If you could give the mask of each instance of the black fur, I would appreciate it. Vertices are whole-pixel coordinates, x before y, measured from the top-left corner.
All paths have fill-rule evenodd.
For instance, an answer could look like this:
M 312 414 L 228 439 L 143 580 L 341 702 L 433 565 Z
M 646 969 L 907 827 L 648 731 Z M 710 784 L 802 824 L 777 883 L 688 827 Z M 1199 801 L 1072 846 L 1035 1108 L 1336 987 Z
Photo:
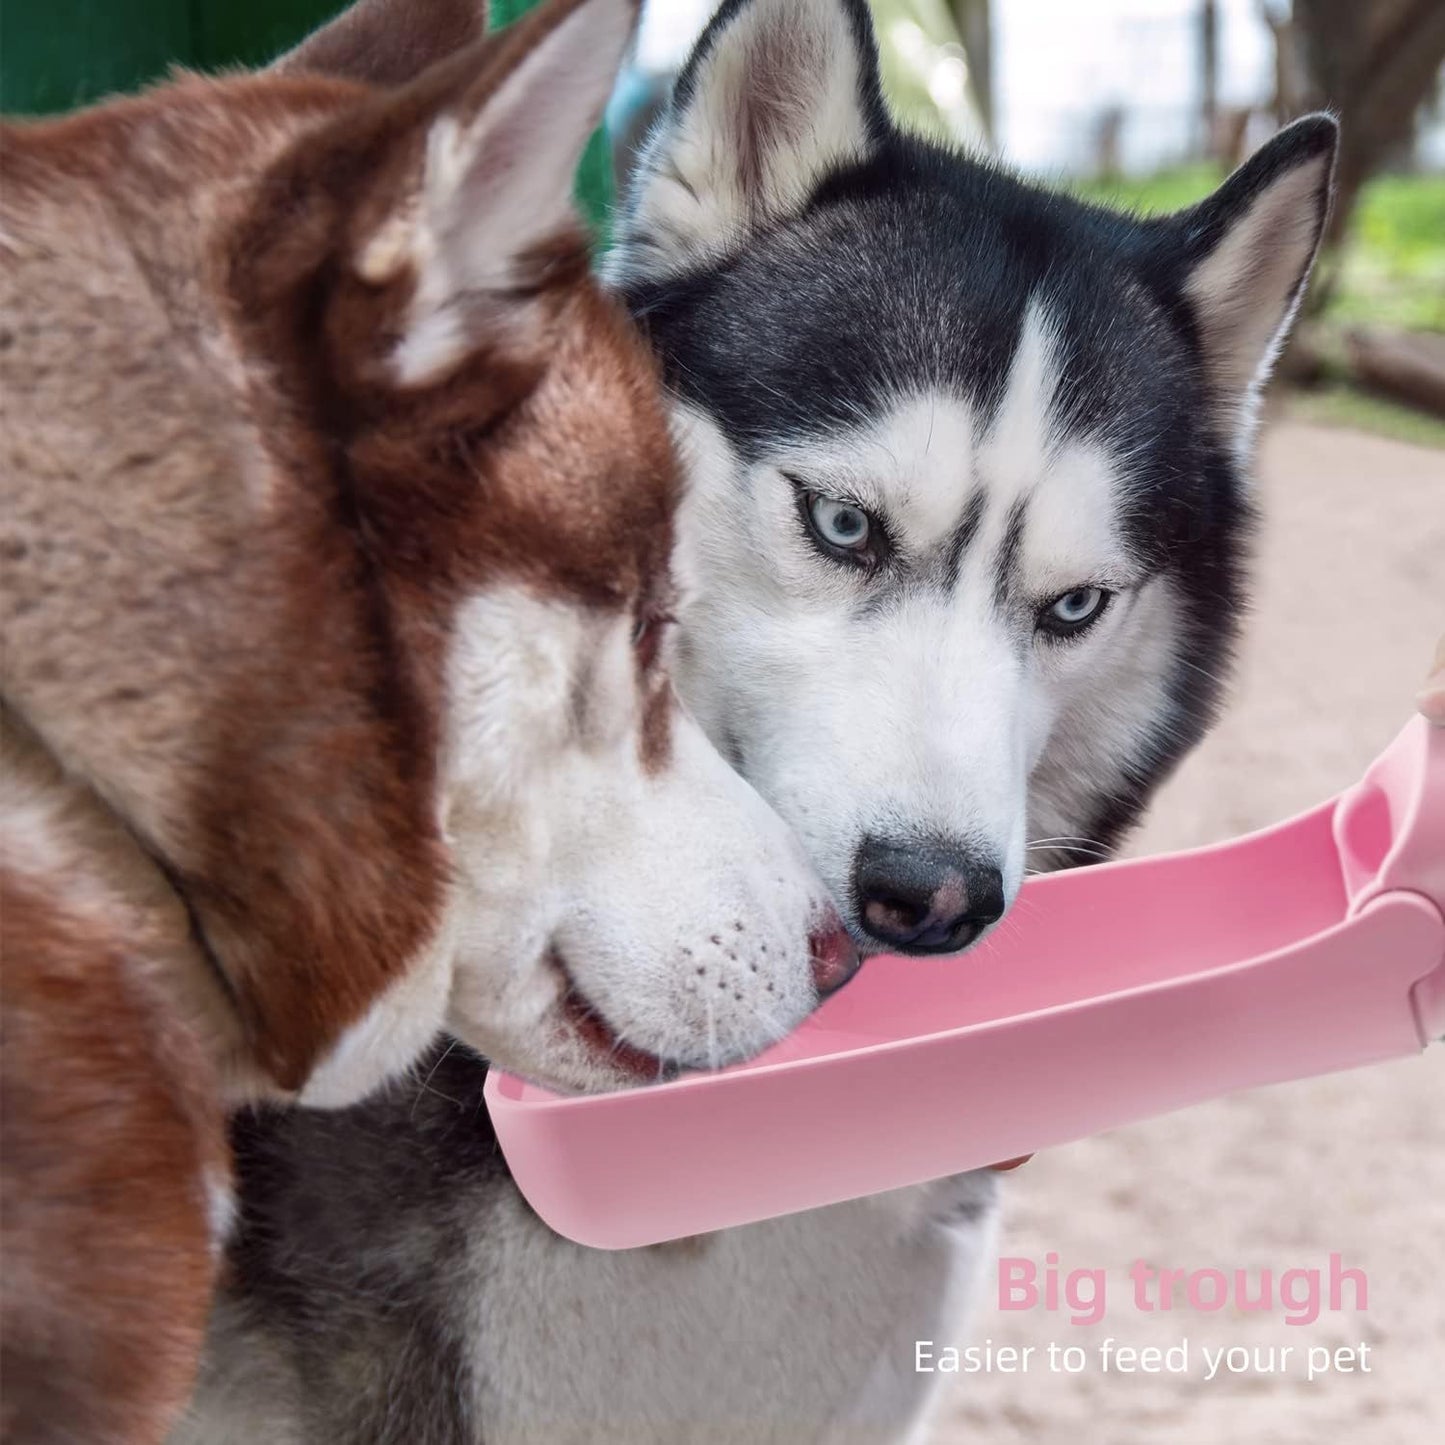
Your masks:
M 479 1445 L 481 1436 L 470 1411 L 472 1301 L 455 1283 L 473 1248 L 487 1197 L 508 1180 L 482 1097 L 487 1063 L 458 1043 L 439 1042 L 411 1078 L 367 1102 L 344 1110 L 262 1109 L 233 1122 L 241 1223 L 230 1251 L 233 1296 L 297 1371 L 308 1440 L 334 1445 Z
M 981 490 L 975 490 L 969 499 L 962 519 L 949 540 L 944 554 L 943 581 L 945 587 L 950 589 L 956 586 L 960 576 L 964 559 L 982 521 L 985 499 Z

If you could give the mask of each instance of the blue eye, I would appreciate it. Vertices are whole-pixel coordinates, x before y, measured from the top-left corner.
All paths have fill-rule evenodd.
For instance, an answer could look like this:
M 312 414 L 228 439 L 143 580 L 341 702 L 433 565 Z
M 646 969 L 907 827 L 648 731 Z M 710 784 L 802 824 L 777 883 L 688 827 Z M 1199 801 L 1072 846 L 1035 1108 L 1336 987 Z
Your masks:
M 808 516 L 813 529 L 822 541 L 831 547 L 850 552 L 862 552 L 868 545 L 873 529 L 869 514 L 856 505 L 813 493 L 807 500 Z
M 891 557 L 893 549 L 887 526 L 882 519 L 858 503 L 816 491 L 802 478 L 783 471 L 782 476 L 793 488 L 796 511 L 807 540 L 828 559 L 870 575 L 884 567 Z
M 1103 614 L 1113 594 L 1102 588 L 1089 586 L 1076 588 L 1057 597 L 1040 611 L 1036 625 L 1039 630 L 1057 637 L 1065 637 L 1075 635 L 1095 623 Z

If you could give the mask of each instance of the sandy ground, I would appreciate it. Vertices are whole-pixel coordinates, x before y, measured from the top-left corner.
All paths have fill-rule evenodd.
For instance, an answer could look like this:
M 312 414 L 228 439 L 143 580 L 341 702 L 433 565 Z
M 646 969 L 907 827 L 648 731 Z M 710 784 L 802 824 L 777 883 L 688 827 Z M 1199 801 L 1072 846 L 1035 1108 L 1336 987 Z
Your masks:
M 1231 1098 L 1041 1156 L 1011 1180 L 1002 1250 L 1038 1261 L 1057 1250 L 1062 1268 L 1106 1269 L 1108 1315 L 1098 1326 L 1073 1326 L 1064 1314 L 999 1312 L 991 1284 L 968 1338 L 1022 1346 L 1083 1345 L 1087 1368 L 1073 1376 L 1035 1366 L 1026 1377 L 991 1375 L 959 1380 L 942 1403 L 933 1441 L 1041 1445 L 1307 1445 L 1437 1445 L 1445 1431 L 1445 1045 L 1415 1060 Z M 1445 620 L 1445 453 L 1283 420 L 1269 429 L 1262 446 L 1261 484 L 1266 523 L 1258 571 L 1257 601 L 1231 709 L 1217 731 L 1162 792 L 1134 849 L 1149 852 L 1215 840 L 1290 816 L 1353 780 L 1402 722 Z M 1183 1298 L 1169 1315 L 1136 1311 L 1126 1271 L 1135 1258 L 1171 1268 L 1325 1268 L 1332 1250 L 1368 1275 L 1367 1309 L 1322 1314 L 1314 1325 L 1287 1326 L 1281 1313 L 1195 1312 Z M 1191 1343 L 1188 1375 L 1101 1375 L 1096 1351 L 1107 1335 L 1134 1345 Z M 1200 1346 L 1295 1347 L 1280 1372 L 1203 1379 Z M 1370 1370 L 1306 1379 L 1308 1347 L 1362 1344 Z

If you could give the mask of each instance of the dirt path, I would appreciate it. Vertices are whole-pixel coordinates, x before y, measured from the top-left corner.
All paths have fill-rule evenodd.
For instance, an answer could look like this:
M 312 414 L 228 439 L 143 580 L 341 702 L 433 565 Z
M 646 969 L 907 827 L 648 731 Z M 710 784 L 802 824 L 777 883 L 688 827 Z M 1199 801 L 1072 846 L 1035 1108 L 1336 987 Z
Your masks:
M 1432 1445 L 1445 1436 L 1445 1045 L 1416 1060 L 1236 1097 L 1037 1158 L 1011 1182 L 1003 1249 L 1038 1261 L 1055 1249 L 1063 1267 L 1104 1268 L 1111 1291 L 1105 1323 L 1075 1327 L 1062 1314 L 998 1312 L 992 1278 L 972 1338 L 1012 1344 L 1098 1346 L 1107 1335 L 1136 1345 L 1207 1345 L 1294 1346 L 1285 1374 L 1216 1378 L 1081 1373 L 975 1377 L 951 1389 L 936 1422 L 935 1445 L 967 1441 L 998 1445 L 1291 1445 Z M 1445 618 L 1445 451 L 1430 451 L 1355 433 L 1281 421 L 1263 439 L 1261 476 L 1266 519 L 1254 616 L 1227 719 L 1161 795 L 1135 846 L 1141 853 L 1211 841 L 1289 816 L 1351 781 L 1401 724 Z M 1125 1271 L 1135 1258 L 1175 1269 L 1325 1267 L 1332 1250 L 1368 1276 L 1368 1307 L 1293 1327 L 1268 1314 L 1135 1311 Z M 1370 1373 L 1330 1374 L 1309 1384 L 1297 1367 L 1309 1346 L 1370 1344 Z

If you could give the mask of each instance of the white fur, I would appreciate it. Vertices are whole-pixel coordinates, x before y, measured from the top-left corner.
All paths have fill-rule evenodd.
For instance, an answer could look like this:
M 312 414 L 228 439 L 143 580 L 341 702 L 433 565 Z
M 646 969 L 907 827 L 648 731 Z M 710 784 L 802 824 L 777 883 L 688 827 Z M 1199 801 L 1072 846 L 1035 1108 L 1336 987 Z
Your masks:
M 675 703 L 668 756 L 656 767 L 645 766 L 640 745 L 641 713 L 628 616 L 598 613 L 512 585 L 474 597 L 458 611 L 449 659 L 440 820 L 454 871 L 443 925 L 408 971 L 345 1035 L 310 1076 L 301 1102 L 322 1108 L 348 1105 L 406 1067 L 444 1026 L 505 1068 L 561 1085 L 596 1088 L 617 1082 L 617 1065 L 580 1036 L 562 1008 L 569 984 L 598 1012 L 615 1038 L 671 1063 L 710 1068 L 757 1052 L 787 1033 L 816 1003 L 809 934 L 833 918 L 827 894 L 790 831 L 710 746 L 695 722 Z
M 79 865 L 84 858 L 77 846 L 77 831 L 71 814 L 76 806 L 70 793 L 42 783 L 27 772 L 14 766 L 8 757 L 0 771 L 0 857 L 7 873 L 41 884 L 58 905 L 75 916 L 105 926 L 110 924 L 116 912 L 116 893 Z
M 608 1069 L 570 1030 L 560 1010 L 567 983 L 548 956 L 555 949 L 575 985 L 619 1039 L 665 1059 L 706 1068 L 758 1051 L 797 1023 L 815 1003 L 808 933 L 829 914 L 827 896 L 787 828 L 707 744 L 696 724 L 678 707 L 666 761 L 650 771 L 638 748 L 641 719 L 628 617 L 597 614 L 513 587 L 475 598 L 461 612 L 451 659 L 444 820 L 455 871 L 447 1025 L 504 1067 L 581 1086 L 606 1081 Z
M 474 1258 L 463 1267 L 487 1277 L 486 1311 L 475 1319 L 468 1345 L 477 1363 L 473 1385 L 481 1437 L 498 1445 L 580 1445 L 622 1439 L 634 1445 L 823 1445 L 893 1440 L 918 1425 L 927 1390 L 911 1369 L 915 1338 L 954 1339 L 956 1319 L 993 1244 L 987 1181 L 950 1181 L 734 1230 L 697 1241 L 621 1254 L 584 1250 L 551 1237 L 512 1193 L 499 1195 L 474 1234 Z M 981 1213 L 961 1227 L 948 1219 L 961 1194 Z M 538 1299 L 566 1301 L 566 1308 L 536 1309 Z
M 1042 301 L 1036 297 L 1028 304 L 999 411 L 981 446 L 979 460 L 984 467 L 990 496 L 1005 506 L 1026 496 L 1051 468 L 1055 446 L 1052 409 L 1057 388 L 1056 329 Z
M 344 1107 L 357 1101 L 419 1056 L 443 1026 L 452 981 L 454 910 L 448 910 L 438 935 L 431 939 L 407 970 L 342 1035 L 309 1074 L 298 1101 L 312 1107 Z
M 228 1244 L 235 1226 L 237 1214 L 237 1203 L 232 1181 L 227 1174 L 216 1171 L 206 1171 L 204 1178 L 204 1185 L 211 1252 L 220 1257 Z
M 998 413 L 988 428 L 959 399 L 942 394 L 902 398 L 874 422 L 763 457 L 740 487 L 734 479 L 743 465 L 716 427 L 696 410 L 681 415 L 693 485 L 685 506 L 679 569 L 690 581 L 680 682 L 714 740 L 732 736 L 742 743 L 744 772 L 803 838 L 835 897 L 847 897 L 854 853 L 865 835 L 942 834 L 999 863 L 1010 899 L 1024 876 L 1028 780 L 1058 718 L 1086 675 L 1092 688 L 1135 655 L 1153 613 L 1135 604 L 1136 577 L 1113 516 L 1123 482 L 1119 468 L 1099 443 L 1054 437 L 1048 409 L 1056 381 L 1045 305 L 1033 306 Z M 873 616 L 859 611 L 870 582 L 818 556 L 799 533 L 787 471 L 818 491 L 854 497 L 886 515 L 901 551 L 919 556 L 942 544 L 962 520 L 974 478 L 984 491 L 984 511 L 955 588 L 919 587 Z M 1074 587 L 1101 583 L 1121 593 L 1099 624 L 1065 648 L 1034 638 L 993 599 L 993 564 L 1013 502 L 1026 498 L 1028 523 L 1021 551 L 1021 594 L 1038 603 Z M 1091 792 L 1113 780 L 1090 777 Z

